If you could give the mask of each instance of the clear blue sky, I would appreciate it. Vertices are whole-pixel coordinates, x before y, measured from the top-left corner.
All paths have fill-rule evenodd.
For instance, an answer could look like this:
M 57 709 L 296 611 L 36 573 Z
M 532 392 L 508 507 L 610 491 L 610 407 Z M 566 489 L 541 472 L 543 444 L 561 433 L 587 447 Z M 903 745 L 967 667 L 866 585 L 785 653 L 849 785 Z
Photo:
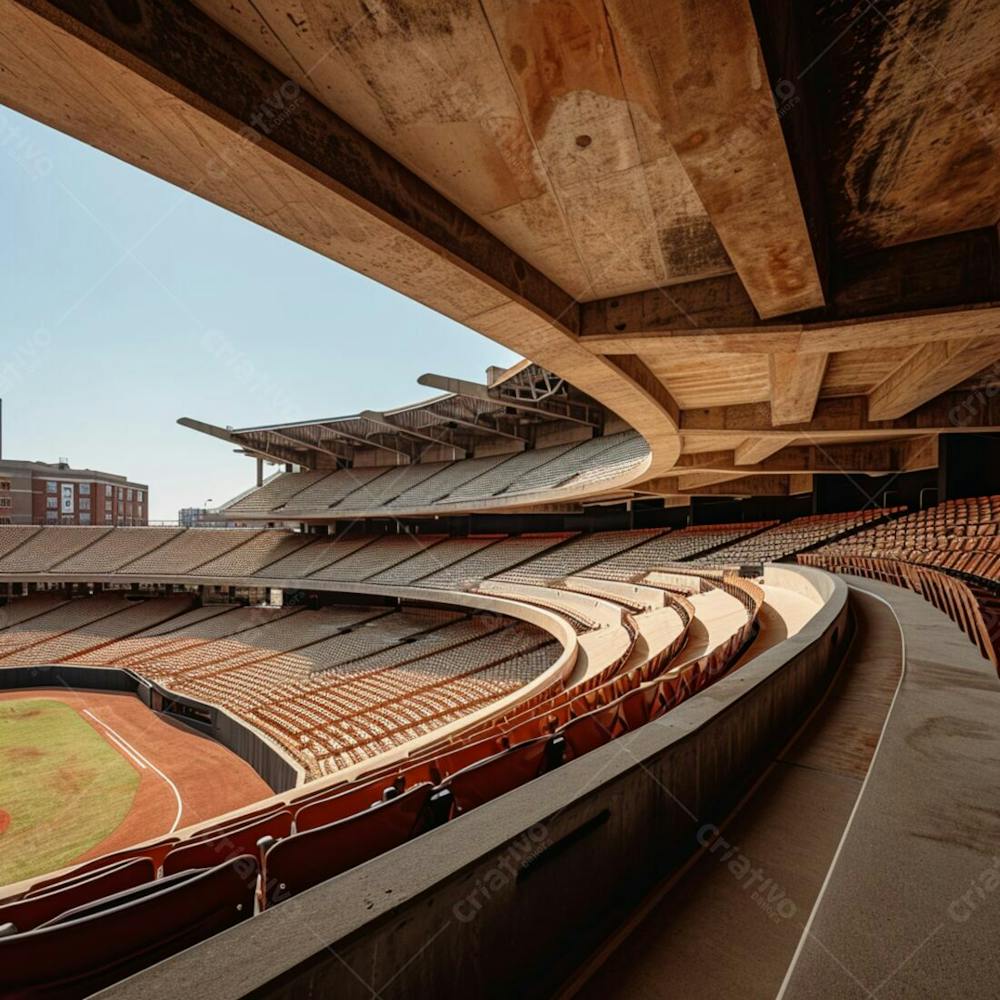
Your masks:
M 325 417 L 410 403 L 433 393 L 414 382 L 425 370 L 482 381 L 488 364 L 511 365 L 517 356 L 470 330 L 354 272 L 54 130 L 0 106 L 0 331 L 0 394 L 3 398 L 3 457 L 53 461 L 66 456 L 72 464 L 121 473 L 150 484 L 152 519 L 174 519 L 180 506 L 200 506 L 207 497 L 218 503 L 252 484 L 253 461 L 233 454 L 230 446 L 177 426 L 179 415 L 235 426 Z

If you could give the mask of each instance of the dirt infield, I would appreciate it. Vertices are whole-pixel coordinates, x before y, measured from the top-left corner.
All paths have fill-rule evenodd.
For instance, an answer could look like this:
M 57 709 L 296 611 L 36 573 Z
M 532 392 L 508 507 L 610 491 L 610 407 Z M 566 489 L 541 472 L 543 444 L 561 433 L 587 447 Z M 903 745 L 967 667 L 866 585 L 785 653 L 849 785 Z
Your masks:
M 82 861 L 142 841 L 158 837 L 270 796 L 274 793 L 249 765 L 223 746 L 177 722 L 152 712 L 133 694 L 70 690 L 59 688 L 3 692 L 0 701 L 27 698 L 43 698 L 61 701 L 76 709 L 139 773 L 140 778 L 131 809 L 121 823 L 107 836 L 71 861 Z

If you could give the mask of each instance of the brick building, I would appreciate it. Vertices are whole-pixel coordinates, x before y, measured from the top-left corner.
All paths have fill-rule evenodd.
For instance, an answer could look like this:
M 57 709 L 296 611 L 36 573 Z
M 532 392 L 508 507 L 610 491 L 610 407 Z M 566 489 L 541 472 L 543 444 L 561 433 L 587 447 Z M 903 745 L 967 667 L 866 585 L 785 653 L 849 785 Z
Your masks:
M 73 469 L 65 462 L 53 463 L 13 460 L 0 460 L 0 524 L 137 525 L 146 525 L 148 521 L 148 486 L 130 481 L 123 476 L 87 469 Z

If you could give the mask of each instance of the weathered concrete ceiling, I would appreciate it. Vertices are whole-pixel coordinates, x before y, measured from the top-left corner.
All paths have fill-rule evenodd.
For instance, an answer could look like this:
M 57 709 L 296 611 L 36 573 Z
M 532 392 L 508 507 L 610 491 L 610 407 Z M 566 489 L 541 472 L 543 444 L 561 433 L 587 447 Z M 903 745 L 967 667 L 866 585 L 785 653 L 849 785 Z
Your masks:
M 995 112 L 1000 84 L 1000 9 L 989 0 L 906 0 L 874 6 L 861 0 L 790 4 L 774 0 L 481 0 L 364 0 L 222 0 L 92 3 L 81 0 L 0 0 L 0 100 L 371 276 L 484 333 L 565 378 L 636 427 L 651 444 L 648 480 L 667 475 L 681 457 L 731 450 L 734 467 L 755 467 L 814 433 L 846 444 L 955 429 L 941 410 L 994 385 L 1000 354 L 1000 129 Z M 992 407 L 979 406 L 975 426 L 992 428 Z M 736 474 L 705 466 L 705 478 Z

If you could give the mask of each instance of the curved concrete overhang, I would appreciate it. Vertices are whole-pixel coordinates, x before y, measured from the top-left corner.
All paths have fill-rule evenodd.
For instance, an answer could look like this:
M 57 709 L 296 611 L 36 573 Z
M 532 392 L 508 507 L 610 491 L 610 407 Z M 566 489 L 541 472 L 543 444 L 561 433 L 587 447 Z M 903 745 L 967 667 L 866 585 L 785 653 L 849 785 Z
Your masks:
M 652 455 L 644 479 L 667 473 L 680 454 L 679 409 L 668 391 L 635 354 L 599 355 L 581 342 L 581 297 L 553 280 L 400 162 L 373 143 L 265 59 L 244 46 L 191 4 L 175 8 L 143 3 L 124 16 L 112 8 L 82 4 L 69 13 L 55 4 L 3 4 L 6 34 L 17 41 L 6 47 L 1 97 L 8 106 L 47 123 L 411 297 L 559 375 L 612 410 L 646 439 Z M 294 113 L 284 116 L 276 129 L 258 130 L 251 119 L 294 85 Z M 63 93 L 77 93 L 81 80 L 102 81 L 97 99 L 79 105 L 66 102 Z M 213 79 L 225 82 L 219 93 L 205 83 Z
M 584 487 L 567 486 L 542 489 L 529 493 L 482 498 L 474 501 L 456 502 L 439 501 L 433 504 L 407 507 L 394 505 L 391 509 L 353 510 L 343 503 L 343 512 L 334 509 L 324 514 L 297 513 L 288 517 L 288 521 L 298 523 L 328 523 L 334 518 L 358 520 L 392 517 L 419 517 L 486 512 L 516 512 L 536 508 L 540 505 L 574 503 L 627 490 L 630 486 L 647 481 L 674 467 L 680 454 L 680 437 L 676 434 L 676 455 L 671 449 L 668 461 L 666 438 L 661 441 L 659 454 L 654 452 L 648 436 L 640 432 L 650 449 L 647 455 L 636 460 L 632 467 L 615 476 L 600 480 Z M 176 420 L 179 425 L 228 442 L 243 449 L 244 445 L 237 433 L 187 416 Z M 282 511 L 278 511 L 239 512 L 239 521 L 282 521 Z M 593 467 L 581 466 L 579 472 L 601 468 L 598 462 Z

